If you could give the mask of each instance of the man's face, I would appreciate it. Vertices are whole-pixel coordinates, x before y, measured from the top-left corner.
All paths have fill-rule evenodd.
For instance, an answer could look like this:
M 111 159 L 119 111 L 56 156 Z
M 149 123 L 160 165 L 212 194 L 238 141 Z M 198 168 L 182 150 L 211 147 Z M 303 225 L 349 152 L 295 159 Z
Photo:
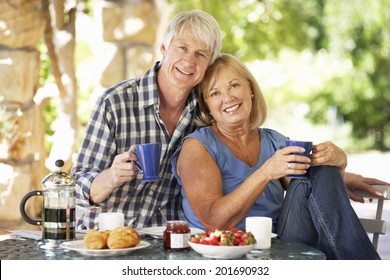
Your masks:
M 182 33 L 175 36 L 172 40 L 168 48 L 168 50 L 163 44 L 161 47 L 161 52 L 164 57 L 162 68 L 160 70 L 167 79 L 170 86 L 176 87 L 180 90 L 189 91 L 196 85 L 201 82 L 208 67 L 212 54 L 211 49 L 207 48 L 206 44 L 202 42 L 189 31 L 183 31 Z

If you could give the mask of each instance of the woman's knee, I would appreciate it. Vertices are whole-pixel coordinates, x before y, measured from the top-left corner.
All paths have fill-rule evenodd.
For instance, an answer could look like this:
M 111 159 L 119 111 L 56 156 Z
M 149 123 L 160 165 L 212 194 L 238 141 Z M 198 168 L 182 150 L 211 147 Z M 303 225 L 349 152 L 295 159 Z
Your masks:
M 322 177 L 326 177 L 331 176 L 329 177 L 335 178 L 342 179 L 342 176 L 340 172 L 337 167 L 333 166 L 323 165 L 325 166 L 315 166 L 310 168 L 310 176 L 313 177 L 318 176 Z

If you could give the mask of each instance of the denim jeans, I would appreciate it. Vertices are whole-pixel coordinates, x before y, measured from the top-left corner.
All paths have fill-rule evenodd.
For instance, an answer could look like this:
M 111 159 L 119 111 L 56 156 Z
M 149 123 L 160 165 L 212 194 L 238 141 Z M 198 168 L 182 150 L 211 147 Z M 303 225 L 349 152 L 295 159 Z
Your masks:
M 319 249 L 326 255 L 327 259 L 346 259 L 351 260 L 376 259 L 380 258 L 351 205 L 343 179 L 337 168 L 328 166 L 310 167 L 309 179 L 292 180 L 289 185 L 280 215 L 277 224 L 276 230 L 279 238 L 283 240 L 303 243 Z

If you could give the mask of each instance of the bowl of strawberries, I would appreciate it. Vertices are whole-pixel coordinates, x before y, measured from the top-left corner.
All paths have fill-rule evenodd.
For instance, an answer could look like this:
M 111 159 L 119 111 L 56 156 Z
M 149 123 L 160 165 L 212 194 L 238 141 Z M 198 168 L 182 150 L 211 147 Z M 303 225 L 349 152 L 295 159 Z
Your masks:
M 229 259 L 241 257 L 245 255 L 253 249 L 256 245 L 256 241 L 252 233 L 234 228 L 229 230 L 222 230 L 206 231 L 193 235 L 188 242 L 192 249 L 205 257 L 219 259 Z

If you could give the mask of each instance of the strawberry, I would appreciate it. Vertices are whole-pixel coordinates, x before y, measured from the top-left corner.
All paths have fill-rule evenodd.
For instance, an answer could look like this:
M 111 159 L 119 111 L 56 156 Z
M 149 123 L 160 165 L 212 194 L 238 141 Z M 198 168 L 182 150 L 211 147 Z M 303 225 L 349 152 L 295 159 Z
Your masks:
M 205 236 L 202 234 L 195 234 L 193 237 L 197 239 L 200 239 Z
M 208 241 L 204 238 L 202 238 L 199 240 L 199 244 L 209 245 Z
M 241 231 L 238 231 L 234 233 L 233 233 L 235 237 L 241 239 L 244 234 L 244 232 L 240 230 Z
M 248 233 L 244 233 L 241 238 L 241 242 L 243 242 L 247 245 L 251 245 L 256 243 L 256 241 L 252 233 L 250 232 L 246 232 Z
M 225 231 L 221 234 L 220 239 L 220 244 L 223 246 L 234 246 L 235 237 L 234 234 L 231 233 L 227 231 Z
M 195 243 L 200 243 L 200 238 L 197 238 L 194 236 L 190 238 L 190 242 Z
M 205 231 L 201 233 L 196 234 L 189 239 L 190 242 L 208 245 L 221 246 L 240 246 L 251 245 L 257 243 L 252 233 L 248 232 L 245 232 L 241 230 L 237 230 L 235 227 L 230 230 L 220 230 L 216 229 L 215 231 Z
M 215 236 L 211 236 L 209 237 L 205 237 L 205 239 L 208 243 L 210 245 L 219 245 L 219 239 Z

